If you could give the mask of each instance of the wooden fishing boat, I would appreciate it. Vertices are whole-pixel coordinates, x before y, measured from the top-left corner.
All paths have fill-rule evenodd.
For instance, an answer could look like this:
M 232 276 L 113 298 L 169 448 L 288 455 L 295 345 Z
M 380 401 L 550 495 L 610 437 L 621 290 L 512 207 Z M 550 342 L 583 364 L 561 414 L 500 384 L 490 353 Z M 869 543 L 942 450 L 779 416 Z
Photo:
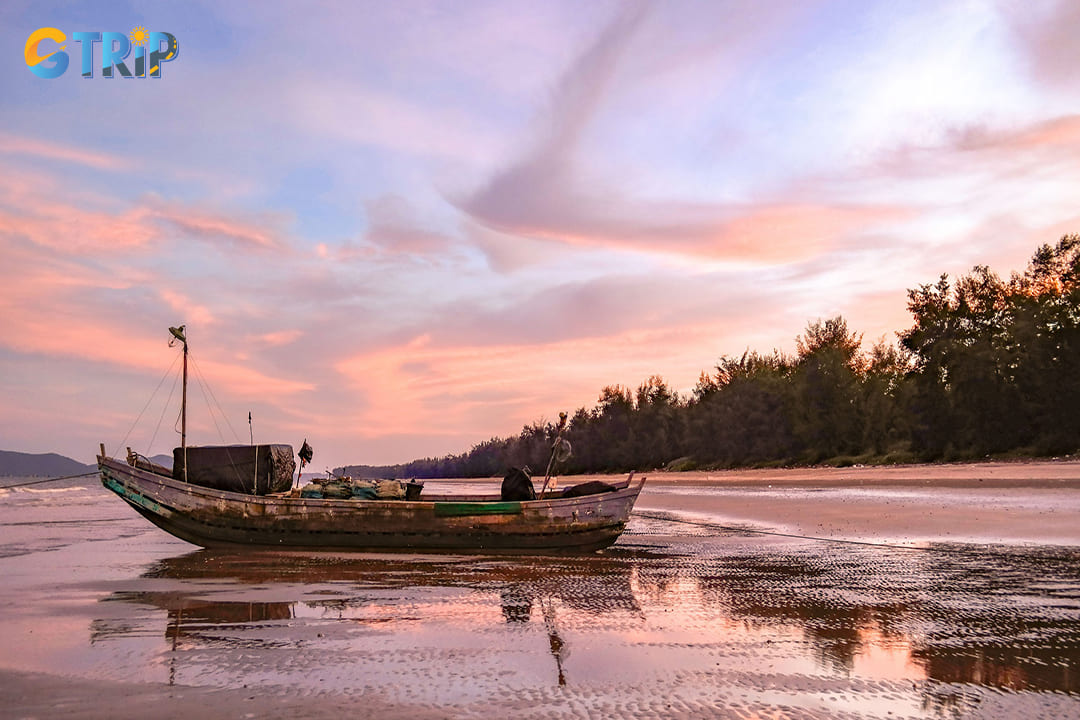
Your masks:
M 432 495 L 416 500 L 373 500 L 301 498 L 290 492 L 258 496 L 203 487 L 103 456 L 97 457 L 103 485 L 160 528 L 181 539 L 203 547 L 246 546 L 366 550 L 422 551 L 541 552 L 588 552 L 611 546 L 623 531 L 644 481 L 630 478 L 614 484 L 614 491 L 576 497 L 556 497 L 525 501 L 502 501 L 499 495 Z
M 129 452 L 127 463 L 108 456 L 102 444 L 98 461 L 102 483 L 155 525 L 178 538 L 205 547 L 242 546 L 366 550 L 517 552 L 588 552 L 611 546 L 623 531 L 645 480 L 629 478 L 590 494 L 546 496 L 547 481 L 558 455 L 570 448 L 560 435 L 566 419 L 563 413 L 540 499 L 508 500 L 499 495 L 424 495 L 411 499 L 307 498 L 291 488 L 292 450 L 287 446 L 234 446 L 223 448 L 189 448 L 186 443 L 187 342 L 183 326 L 169 330 L 184 349 L 184 384 L 181 414 L 181 447 L 174 452 L 174 470 L 161 467 Z M 231 459 L 223 475 L 234 475 L 223 484 L 195 464 L 196 450 L 221 451 Z M 242 454 L 256 466 L 253 474 L 236 471 L 234 460 Z M 284 489 L 279 485 L 283 462 L 287 464 Z M 305 442 L 299 457 L 310 460 L 310 450 Z

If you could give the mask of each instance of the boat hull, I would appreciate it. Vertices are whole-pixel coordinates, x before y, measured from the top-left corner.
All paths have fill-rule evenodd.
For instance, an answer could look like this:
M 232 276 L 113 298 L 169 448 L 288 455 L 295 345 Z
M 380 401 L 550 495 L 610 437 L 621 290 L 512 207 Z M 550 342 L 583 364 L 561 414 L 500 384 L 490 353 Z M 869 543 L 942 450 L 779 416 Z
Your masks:
M 588 552 L 611 546 L 623 531 L 644 481 L 635 482 L 612 492 L 573 498 L 557 498 L 522 502 L 478 501 L 468 498 L 442 498 L 438 501 L 314 499 L 289 496 L 255 496 L 200 487 L 130 466 L 110 458 L 98 458 L 103 485 L 160 528 L 182 540 L 204 547 L 248 546 L 386 551 L 468 551 L 501 553 Z

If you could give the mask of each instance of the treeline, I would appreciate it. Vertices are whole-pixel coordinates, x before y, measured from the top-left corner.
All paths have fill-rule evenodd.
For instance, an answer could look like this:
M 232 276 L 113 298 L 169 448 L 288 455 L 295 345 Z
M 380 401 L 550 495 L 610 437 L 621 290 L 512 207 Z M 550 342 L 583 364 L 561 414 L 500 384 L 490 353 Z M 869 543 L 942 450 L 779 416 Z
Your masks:
M 659 376 L 650 377 L 635 390 L 617 385 L 603 388 L 596 407 L 576 410 L 564 435 L 573 445 L 573 455 L 558 468 L 561 473 L 591 473 L 667 467 L 675 469 L 793 464 L 959 460 L 1009 452 L 1033 455 L 1068 454 L 1080 448 L 1080 235 L 1066 235 L 1056 245 L 1039 247 L 1025 271 L 1004 280 L 983 265 L 952 283 L 945 274 L 936 282 L 907 291 L 914 325 L 898 334 L 898 344 L 881 341 L 867 349 L 842 317 L 810 323 L 796 341 L 796 354 L 750 352 L 720 358 L 713 371 L 703 372 L 690 396 L 680 396 Z M 528 465 L 539 474 L 546 468 L 555 431 L 553 423 L 533 423 L 516 436 L 485 441 L 465 453 L 388 467 L 353 466 L 340 469 L 346 473 L 406 477 L 483 477 L 501 475 L 508 466 Z

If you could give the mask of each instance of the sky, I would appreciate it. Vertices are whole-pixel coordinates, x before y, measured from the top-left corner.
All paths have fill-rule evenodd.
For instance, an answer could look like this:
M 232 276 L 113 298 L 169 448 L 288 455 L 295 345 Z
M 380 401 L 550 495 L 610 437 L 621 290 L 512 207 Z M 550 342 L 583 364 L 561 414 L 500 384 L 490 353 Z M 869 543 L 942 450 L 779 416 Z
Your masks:
M 311 442 L 314 469 L 445 455 L 594 403 L 605 385 L 636 386 L 655 373 L 684 394 L 721 358 L 750 350 L 791 352 L 808 323 L 840 315 L 870 344 L 911 326 L 906 290 L 986 264 L 1003 276 L 1023 269 L 1036 248 L 1080 229 L 1080 2 L 667 1 L 256 2 L 82 3 L 14 0 L 0 7 L 0 262 L 0 449 L 60 453 L 90 463 L 102 441 L 110 452 L 170 453 L 178 443 L 179 347 L 169 347 L 168 327 L 185 324 L 191 351 L 188 442 Z M 137 28 L 174 35 L 180 49 L 155 78 L 103 77 L 101 43 L 93 44 L 94 77 L 82 78 L 79 32 L 130 33 Z M 44 26 L 64 32 L 71 65 L 57 78 L 38 77 L 27 63 L 26 40 Z M 40 58 L 64 45 L 46 37 L 36 48 Z

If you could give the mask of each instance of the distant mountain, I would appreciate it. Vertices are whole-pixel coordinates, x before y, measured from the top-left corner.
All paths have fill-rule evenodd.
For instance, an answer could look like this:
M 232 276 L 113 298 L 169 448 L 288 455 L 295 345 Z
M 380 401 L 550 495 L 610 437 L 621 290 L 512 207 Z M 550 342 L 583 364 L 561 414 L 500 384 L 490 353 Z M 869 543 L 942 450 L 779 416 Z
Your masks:
M 96 466 L 82 464 L 72 459 L 55 453 L 33 454 L 0 450 L 0 476 L 31 476 L 54 477 L 78 474 L 94 470 Z
M 172 455 L 160 454 L 149 457 L 150 461 L 167 468 L 172 468 L 174 459 Z

